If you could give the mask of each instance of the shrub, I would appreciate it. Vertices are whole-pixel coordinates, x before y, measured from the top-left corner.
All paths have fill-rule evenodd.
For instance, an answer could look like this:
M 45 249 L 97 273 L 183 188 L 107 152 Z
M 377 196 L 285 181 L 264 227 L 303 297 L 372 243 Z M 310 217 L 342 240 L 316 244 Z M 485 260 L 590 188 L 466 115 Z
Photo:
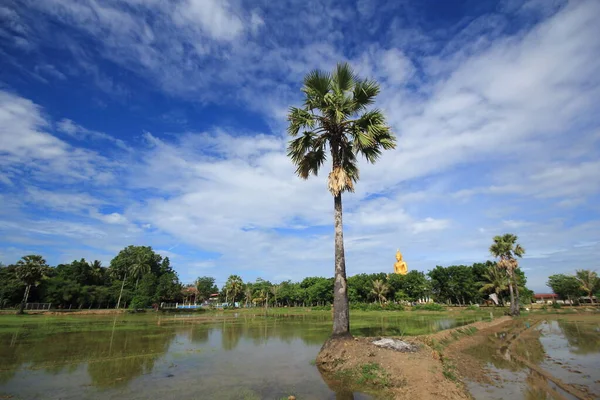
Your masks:
M 551 305 L 553 309 L 561 309 L 562 307 L 563 306 L 559 303 L 553 302 L 552 305 Z
M 144 309 L 148 307 L 152 304 L 152 299 L 147 296 L 135 295 L 129 305 L 129 308 L 134 310 L 139 309 Z
M 416 305 L 412 307 L 413 312 L 414 311 L 445 311 L 446 309 L 445 307 L 439 304 L 435 303 L 427 303 L 429 304 L 420 305 Z

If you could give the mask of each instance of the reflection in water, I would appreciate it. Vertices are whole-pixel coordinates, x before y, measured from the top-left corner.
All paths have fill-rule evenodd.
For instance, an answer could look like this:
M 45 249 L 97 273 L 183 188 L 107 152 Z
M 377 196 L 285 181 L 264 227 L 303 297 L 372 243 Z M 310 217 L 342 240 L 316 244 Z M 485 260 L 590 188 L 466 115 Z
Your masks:
M 166 316 L 140 315 L 84 319 L 28 319 L 21 329 L 0 336 L 0 393 L 23 398 L 100 398 L 197 397 L 236 398 L 282 398 L 292 394 L 305 399 L 364 399 L 364 395 L 354 394 L 341 387 L 329 387 L 312 364 L 323 342 L 330 335 L 331 323 L 328 315 L 319 314 L 283 317 L 241 315 L 231 318 L 199 319 L 184 315 Z M 461 321 L 406 316 L 399 320 L 395 318 L 363 318 L 355 324 L 354 334 L 398 334 L 414 331 L 436 331 L 441 326 L 453 326 Z
M 563 334 L 571 347 L 571 351 L 576 354 L 591 354 L 600 352 L 600 324 L 584 323 L 575 321 L 571 322 L 563 321 L 558 321 L 558 325 Z

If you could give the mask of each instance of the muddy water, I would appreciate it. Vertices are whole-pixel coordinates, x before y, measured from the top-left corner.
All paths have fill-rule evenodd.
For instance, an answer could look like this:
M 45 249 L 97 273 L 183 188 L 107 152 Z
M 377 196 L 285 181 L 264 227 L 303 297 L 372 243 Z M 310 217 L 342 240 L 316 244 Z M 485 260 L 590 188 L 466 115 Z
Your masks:
M 328 315 L 301 315 L 282 317 L 249 316 L 240 314 L 210 318 L 181 315 L 171 316 L 124 315 L 103 317 L 26 317 L 10 324 L 0 316 L 0 363 L 0 398 L 27 399 L 165 399 L 169 398 L 184 399 L 212 398 L 217 399 L 280 399 L 294 394 L 298 399 L 370 398 L 360 393 L 346 393 L 343 388 L 329 388 L 323 380 L 313 362 L 322 344 L 330 333 L 331 323 Z M 451 319 L 441 316 L 420 316 L 405 312 L 402 317 L 367 316 L 354 320 L 355 334 L 391 334 L 434 331 L 471 322 L 474 318 Z
M 470 354 L 484 361 L 490 383 L 483 380 L 467 380 L 467 385 L 475 399 L 600 399 L 600 317 L 595 320 L 588 319 L 583 321 L 554 319 L 545 320 L 528 329 L 530 322 L 522 322 L 502 332 L 497 333 L 483 344 L 468 350 Z

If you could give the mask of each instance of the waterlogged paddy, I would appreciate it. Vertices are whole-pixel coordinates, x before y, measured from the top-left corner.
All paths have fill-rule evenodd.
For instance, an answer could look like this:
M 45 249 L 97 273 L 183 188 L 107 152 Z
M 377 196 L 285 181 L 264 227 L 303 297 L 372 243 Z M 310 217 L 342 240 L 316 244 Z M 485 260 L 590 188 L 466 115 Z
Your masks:
M 538 324 L 520 333 L 510 330 L 498 333 L 482 345 L 468 349 L 469 353 L 486 362 L 489 375 L 492 379 L 491 383 L 471 381 L 467 382 L 471 394 L 477 399 L 595 399 L 600 398 L 600 316 L 585 318 L 577 317 L 569 319 L 558 317 L 544 319 Z
M 312 362 L 331 329 L 330 312 L 293 315 L 253 315 L 248 313 L 216 315 L 156 315 L 74 316 L 0 316 L 0 397 L 9 395 L 13 399 L 145 399 L 150 398 L 279 399 L 293 394 L 299 399 L 336 399 L 336 388 L 329 388 Z M 442 313 L 421 314 L 412 312 L 353 313 L 353 334 L 366 336 L 387 335 L 412 335 L 429 333 L 488 318 L 481 314 L 467 313 L 452 317 Z M 370 398 L 356 392 L 353 399 Z

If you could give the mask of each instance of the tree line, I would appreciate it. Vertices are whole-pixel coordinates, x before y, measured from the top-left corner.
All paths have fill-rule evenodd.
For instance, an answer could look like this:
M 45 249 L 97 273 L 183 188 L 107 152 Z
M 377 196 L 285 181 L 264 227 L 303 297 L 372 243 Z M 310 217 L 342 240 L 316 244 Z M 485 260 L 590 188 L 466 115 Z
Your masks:
M 14 264 L 0 267 L 0 307 L 14 306 L 28 302 L 51 303 L 54 308 L 110 308 L 119 307 L 142 308 L 167 302 L 193 301 L 200 304 L 216 293 L 220 302 L 248 307 L 301 306 L 320 306 L 333 304 L 334 278 L 308 277 L 299 282 L 288 280 L 276 284 L 260 278 L 252 282 L 244 282 L 239 275 L 231 275 L 220 289 L 215 283 L 215 278 L 207 276 L 199 277 L 192 285 L 183 285 L 172 268 L 168 256 L 164 258 L 147 246 L 128 246 L 119 252 L 106 268 L 98 260 L 90 262 L 83 259 L 50 267 L 40 255 L 27 255 Z M 376 303 L 380 306 L 430 299 L 438 303 L 466 306 L 489 301 L 489 295 L 495 294 L 501 306 L 511 301 L 511 281 L 514 291 L 520 294 L 520 304 L 531 302 L 533 292 L 526 287 L 526 276 L 517 265 L 512 271 L 512 279 L 507 270 L 493 260 L 469 265 L 437 266 L 426 273 L 414 270 L 405 275 L 385 273 L 359 274 L 347 278 L 349 304 Z M 594 271 L 578 270 L 575 276 L 561 274 L 549 276 L 548 286 L 563 300 L 572 300 L 587 295 L 592 301 L 592 294 L 600 288 L 600 280 Z
M 148 246 L 128 246 L 122 250 L 111 261 L 108 267 L 103 266 L 100 261 L 75 260 L 70 263 L 50 267 L 41 255 L 27 255 L 13 265 L 0 266 L 0 308 L 20 304 L 20 313 L 28 302 L 51 303 L 53 308 L 105 308 L 122 307 L 141 308 L 167 301 L 183 301 L 182 287 L 177 274 L 172 268 L 168 257 L 164 258 Z
M 387 304 L 413 302 L 429 299 L 439 303 L 459 305 L 464 306 L 481 303 L 487 300 L 489 294 L 495 293 L 502 303 L 509 302 L 508 275 L 492 261 L 468 265 L 438 266 L 426 273 L 414 270 L 402 275 L 391 273 L 360 273 L 347 278 L 349 302 L 353 304 L 376 303 L 383 307 Z M 248 307 L 253 306 L 265 307 L 284 306 L 319 306 L 332 304 L 334 293 L 334 278 L 308 277 L 299 282 L 288 280 L 277 284 L 260 278 L 253 282 L 244 282 L 239 275 L 231 275 L 220 290 L 215 284 L 215 278 L 207 276 L 200 277 L 190 287 L 195 289 L 195 298 L 189 300 L 199 303 L 206 301 L 211 295 L 218 294 L 219 302 Z M 521 269 L 516 268 L 515 273 L 523 302 L 530 302 L 533 292 L 525 287 L 526 277 Z

